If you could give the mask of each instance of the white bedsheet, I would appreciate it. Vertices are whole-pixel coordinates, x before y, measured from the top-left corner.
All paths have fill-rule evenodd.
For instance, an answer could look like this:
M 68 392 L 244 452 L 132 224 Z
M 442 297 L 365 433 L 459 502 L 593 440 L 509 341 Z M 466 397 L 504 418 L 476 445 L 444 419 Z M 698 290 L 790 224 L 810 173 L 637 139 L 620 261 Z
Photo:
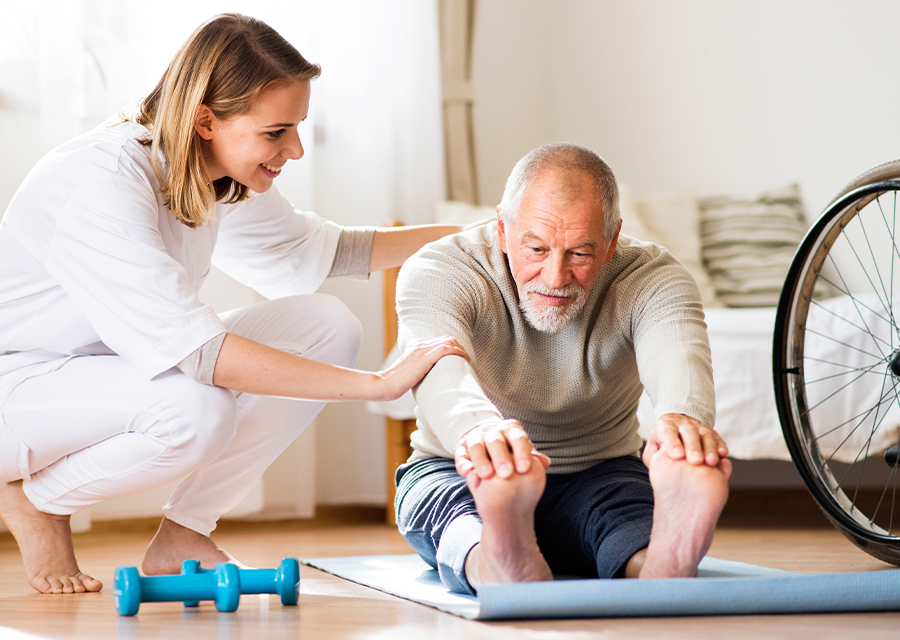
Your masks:
M 712 354 L 717 413 L 716 428 L 728 444 L 731 457 L 742 459 L 768 459 L 791 460 L 784 441 L 775 403 L 772 369 L 772 348 L 775 308 L 711 309 L 705 310 Z M 865 354 L 876 350 L 870 337 L 857 328 L 863 324 L 884 337 L 886 343 L 880 346 L 882 353 L 891 344 L 890 327 L 875 313 L 842 297 L 824 302 L 826 309 L 812 308 L 809 324 L 837 340 L 807 334 L 807 345 L 823 360 L 863 366 L 870 365 L 873 359 Z M 813 421 L 826 415 L 831 424 L 838 425 L 874 405 L 883 391 L 880 373 L 872 374 L 872 384 L 854 384 L 812 412 Z M 868 424 L 854 430 L 849 426 L 837 430 L 822 441 L 823 450 L 836 450 L 835 459 L 851 463 L 865 444 L 870 432 Z M 897 443 L 900 432 L 900 406 L 895 400 L 878 417 L 880 425 L 869 448 L 873 454 Z M 414 418 L 415 401 L 408 393 L 400 399 L 385 403 L 368 403 L 369 410 L 397 419 Z M 848 382 L 847 376 L 838 376 L 831 380 L 807 388 L 810 406 Z M 647 394 L 642 397 L 638 412 L 642 435 L 646 436 L 655 423 L 653 407 Z M 806 380 L 813 380 L 844 371 L 840 367 L 806 362 Z M 870 309 L 880 308 L 876 301 L 871 301 Z M 392 353 L 387 360 L 392 361 L 397 355 Z

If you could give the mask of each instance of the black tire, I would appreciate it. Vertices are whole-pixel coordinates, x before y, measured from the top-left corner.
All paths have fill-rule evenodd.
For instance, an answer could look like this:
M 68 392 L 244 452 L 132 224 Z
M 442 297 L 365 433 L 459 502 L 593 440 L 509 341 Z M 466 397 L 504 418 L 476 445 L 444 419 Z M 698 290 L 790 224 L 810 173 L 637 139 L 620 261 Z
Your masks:
M 776 315 L 773 360 L 776 403 L 786 443 L 802 479 L 829 520 L 853 543 L 873 556 L 900 566 L 900 473 L 895 448 L 885 456 L 885 451 L 900 444 L 900 273 L 900 160 L 873 168 L 846 185 L 810 229 L 796 253 L 785 280 Z

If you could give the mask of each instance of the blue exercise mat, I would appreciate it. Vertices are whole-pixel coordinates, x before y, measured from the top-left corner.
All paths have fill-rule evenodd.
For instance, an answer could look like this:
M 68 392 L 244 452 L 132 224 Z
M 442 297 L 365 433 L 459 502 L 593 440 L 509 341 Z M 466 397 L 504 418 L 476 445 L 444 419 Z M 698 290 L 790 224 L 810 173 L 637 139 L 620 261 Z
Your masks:
M 708 557 L 701 561 L 698 578 L 646 580 L 563 579 L 551 582 L 484 585 L 476 597 L 450 593 L 441 583 L 437 573 L 415 554 L 306 559 L 300 561 L 334 575 L 381 591 L 470 619 L 487 620 L 549 618 L 617 617 L 837 612 L 900 610 L 900 570 L 807 575 Z

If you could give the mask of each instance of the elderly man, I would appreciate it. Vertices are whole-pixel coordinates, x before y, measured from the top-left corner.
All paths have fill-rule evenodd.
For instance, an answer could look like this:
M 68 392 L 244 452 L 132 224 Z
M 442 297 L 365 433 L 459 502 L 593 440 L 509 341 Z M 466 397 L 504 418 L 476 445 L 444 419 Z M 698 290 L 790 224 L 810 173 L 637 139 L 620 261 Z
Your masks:
M 452 356 L 439 361 L 416 389 L 418 429 L 412 436 L 413 456 L 397 471 L 397 517 L 401 533 L 452 590 L 472 593 L 483 583 L 551 580 L 554 573 L 598 577 L 683 577 L 695 575 L 727 497 L 731 467 L 724 442 L 713 429 L 714 398 L 710 356 L 698 289 L 687 271 L 664 248 L 619 234 L 618 190 L 611 168 L 593 151 L 570 143 L 536 148 L 518 162 L 508 180 L 496 221 L 425 246 L 402 268 L 397 295 L 401 346 L 436 336 L 453 335 L 464 345 L 472 361 Z M 644 387 L 652 398 L 658 420 L 647 443 L 639 437 L 636 410 Z

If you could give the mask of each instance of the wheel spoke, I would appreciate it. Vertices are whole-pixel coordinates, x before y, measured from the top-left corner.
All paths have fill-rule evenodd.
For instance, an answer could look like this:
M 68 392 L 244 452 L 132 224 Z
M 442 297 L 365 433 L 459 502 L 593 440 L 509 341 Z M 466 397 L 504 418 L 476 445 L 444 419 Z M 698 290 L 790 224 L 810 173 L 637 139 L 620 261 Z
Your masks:
M 834 312 L 833 310 L 813 299 L 811 301 L 811 305 L 823 310 L 825 312 L 856 329 L 867 334 L 875 341 L 883 343 L 885 345 L 892 351 L 892 343 L 871 332 L 867 327 L 861 327 L 840 314 Z M 891 331 L 889 335 L 893 335 Z
M 883 360 L 876 362 L 872 365 L 865 367 L 856 367 L 842 363 L 830 360 L 826 360 L 806 355 L 805 354 L 804 359 L 805 362 L 815 362 L 837 367 L 841 367 L 850 371 L 868 372 L 880 365 L 884 364 Z M 808 380 L 805 384 L 811 384 Z
M 834 433 L 858 419 L 859 421 L 846 435 L 839 445 L 824 459 L 824 463 L 831 463 L 836 455 L 862 425 L 871 414 L 885 404 L 893 404 L 895 398 L 891 398 L 889 394 L 884 394 L 873 407 L 869 408 L 853 417 L 834 427 L 821 433 L 817 433 L 813 435 L 813 441 L 817 443 L 825 437 Z M 871 440 L 872 431 L 870 434 L 869 441 Z
M 874 359 L 882 361 L 886 360 L 885 354 L 875 355 L 861 349 L 855 346 L 822 333 L 818 332 L 807 327 L 806 331 L 815 335 L 817 335 L 825 339 L 833 342 L 837 344 L 859 352 Z
M 855 372 L 868 373 L 881 373 L 876 372 L 876 368 L 885 364 L 882 362 L 877 362 L 870 366 L 865 368 L 851 367 L 837 363 L 821 360 L 816 361 L 824 363 L 834 366 L 843 366 L 849 370 L 838 373 L 811 380 L 806 380 L 804 377 L 804 384 L 808 386 L 820 382 L 822 382 L 848 375 Z M 805 360 L 816 360 L 812 358 L 805 358 Z
M 858 419 L 863 421 L 875 410 L 877 406 L 882 405 L 886 403 L 890 404 L 895 400 L 888 395 L 884 395 L 877 401 L 875 405 L 864 410 L 838 424 L 831 428 L 821 432 L 816 432 L 813 437 L 816 442 L 844 428 Z
M 887 301 L 882 299 L 877 286 L 873 283 L 869 273 L 862 261 L 851 238 L 847 235 L 845 238 L 845 242 L 852 252 L 871 287 L 873 292 L 881 303 L 885 312 L 890 318 L 891 314 L 887 307 Z M 870 246 L 868 242 L 868 238 L 860 220 L 859 224 L 863 231 L 864 236 L 866 239 L 866 244 Z M 859 221 L 861 216 L 857 215 L 855 219 Z
M 881 290 L 884 295 L 885 305 L 885 310 L 890 317 L 893 325 L 893 310 L 890 306 L 890 298 L 878 265 L 879 260 L 876 257 L 862 216 L 857 215 L 855 219 L 857 220 L 866 242 L 866 246 L 869 252 Z M 875 201 L 882 218 L 884 220 L 884 213 L 880 203 L 880 195 Z M 876 289 L 876 295 L 880 296 Z M 873 283 L 873 288 L 876 286 Z
M 855 303 L 875 316 L 891 326 L 895 326 L 888 317 L 886 317 L 879 312 L 855 297 L 846 289 L 846 285 L 839 285 L 828 278 L 824 275 L 820 275 L 819 279 L 828 284 L 841 294 L 849 298 L 854 299 Z M 839 267 L 833 261 L 830 255 L 829 260 L 835 270 L 839 272 Z

